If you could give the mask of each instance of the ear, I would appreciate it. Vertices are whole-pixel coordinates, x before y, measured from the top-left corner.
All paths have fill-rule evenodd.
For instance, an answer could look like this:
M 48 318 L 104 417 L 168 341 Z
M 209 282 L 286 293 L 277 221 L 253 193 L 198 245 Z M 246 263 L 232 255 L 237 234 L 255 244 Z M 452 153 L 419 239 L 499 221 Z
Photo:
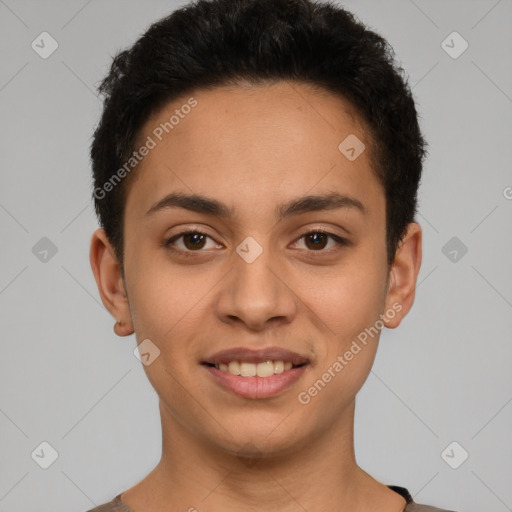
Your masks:
M 116 258 L 115 253 L 106 235 L 104 229 L 97 229 L 92 235 L 90 251 L 90 262 L 102 302 L 117 321 L 114 328 L 115 333 L 120 336 L 127 336 L 134 332 L 127 296 L 121 270 Z
M 414 303 L 416 284 L 422 258 L 422 229 L 418 223 L 413 222 L 408 225 L 406 234 L 397 249 L 393 263 L 390 271 L 388 289 L 386 299 L 386 311 L 395 313 L 391 319 L 391 314 L 384 316 L 384 321 L 387 328 L 396 328 L 409 311 Z

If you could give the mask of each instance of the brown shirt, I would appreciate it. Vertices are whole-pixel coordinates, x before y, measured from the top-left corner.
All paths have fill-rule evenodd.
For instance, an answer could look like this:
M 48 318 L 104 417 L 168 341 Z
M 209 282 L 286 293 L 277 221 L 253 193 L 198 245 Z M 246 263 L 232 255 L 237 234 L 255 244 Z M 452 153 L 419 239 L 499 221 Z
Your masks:
M 444 509 L 441 509 L 433 506 L 425 505 L 414 502 L 409 492 L 406 488 L 392 485 L 388 485 L 388 487 L 405 498 L 407 503 L 403 511 L 404 512 L 455 512 Z M 111 501 L 92 509 L 86 512 L 135 512 L 127 506 L 121 499 L 121 494 L 118 495 Z

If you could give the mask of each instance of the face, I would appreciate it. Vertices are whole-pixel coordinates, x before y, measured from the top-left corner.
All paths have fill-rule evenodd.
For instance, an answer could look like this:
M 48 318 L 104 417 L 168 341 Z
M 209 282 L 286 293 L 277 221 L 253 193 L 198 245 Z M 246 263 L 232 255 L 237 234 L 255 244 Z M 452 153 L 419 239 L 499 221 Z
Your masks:
M 145 342 L 151 363 L 143 367 L 160 398 L 163 426 L 180 430 L 216 449 L 234 453 L 251 445 L 260 453 L 279 453 L 294 449 L 333 426 L 342 430 L 353 420 L 349 413 L 354 397 L 366 379 L 374 359 L 381 327 L 392 316 L 397 321 L 406 311 L 389 294 L 385 236 L 385 195 L 370 165 L 371 142 L 357 114 L 345 100 L 302 84 L 278 82 L 272 85 L 227 87 L 195 92 L 167 105 L 144 124 L 137 146 L 153 146 L 139 164 L 128 189 L 124 223 L 125 284 L 129 308 L 128 319 L 136 333 L 137 343 Z M 174 113 L 172 129 L 161 129 Z

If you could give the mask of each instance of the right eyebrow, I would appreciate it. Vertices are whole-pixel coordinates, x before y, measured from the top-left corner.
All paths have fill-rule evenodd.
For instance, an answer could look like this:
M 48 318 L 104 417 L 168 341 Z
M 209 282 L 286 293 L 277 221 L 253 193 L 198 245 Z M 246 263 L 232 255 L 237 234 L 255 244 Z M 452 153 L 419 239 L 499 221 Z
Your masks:
M 230 217 L 234 211 L 226 205 L 212 198 L 201 196 L 196 194 L 188 195 L 180 193 L 172 193 L 167 195 L 156 203 L 145 213 L 145 217 L 154 215 L 157 212 L 169 208 L 178 207 L 199 213 L 209 214 L 220 217 Z

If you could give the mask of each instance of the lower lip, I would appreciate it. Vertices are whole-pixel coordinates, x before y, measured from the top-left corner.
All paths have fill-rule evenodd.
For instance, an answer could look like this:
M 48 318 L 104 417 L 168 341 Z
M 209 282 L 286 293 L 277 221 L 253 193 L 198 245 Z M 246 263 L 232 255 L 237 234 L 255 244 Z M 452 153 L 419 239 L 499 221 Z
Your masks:
M 204 366 L 218 383 L 223 387 L 242 397 L 250 399 L 261 399 L 270 398 L 278 395 L 293 385 L 302 375 L 306 369 L 307 364 L 284 371 L 280 374 L 275 374 L 269 377 L 245 377 L 232 375 L 231 373 L 222 371 L 214 367 L 205 365 Z

